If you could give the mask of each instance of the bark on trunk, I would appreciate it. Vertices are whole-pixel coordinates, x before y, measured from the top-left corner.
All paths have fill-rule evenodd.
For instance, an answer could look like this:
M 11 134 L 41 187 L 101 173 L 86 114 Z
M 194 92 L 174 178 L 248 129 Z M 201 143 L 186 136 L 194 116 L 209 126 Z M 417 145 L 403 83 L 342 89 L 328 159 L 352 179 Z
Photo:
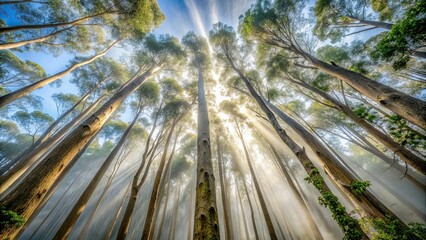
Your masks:
M 144 80 L 159 69 L 155 64 L 150 69 L 127 85 L 116 93 L 98 110 L 88 119 L 82 124 L 74 130 L 51 152 L 45 158 L 16 188 L 3 199 L 0 202 L 6 209 L 11 210 L 21 215 L 26 219 L 29 218 L 39 203 L 43 198 L 56 179 L 63 171 L 73 158 L 88 142 L 92 136 L 96 135 L 109 118 L 118 108 L 125 99 L 144 82 Z M 4 230 L 1 236 L 13 238 L 20 227 L 10 227 Z
M 275 116 L 272 112 L 268 107 L 261 97 L 251 85 L 248 79 L 244 75 L 234 64 L 231 58 L 228 56 L 231 66 L 243 81 L 249 90 L 250 94 L 255 100 L 266 116 L 268 120 L 280 138 L 289 148 L 295 155 L 299 160 L 307 173 L 314 173 L 316 170 L 315 166 L 312 161 L 308 157 L 304 148 L 302 148 L 294 142 L 294 140 L 289 137 L 285 131 L 279 124 Z M 351 183 L 334 162 L 324 156 L 321 152 L 317 152 L 319 158 L 323 165 L 324 170 L 337 182 L 342 191 L 346 191 L 350 197 L 352 196 L 346 188 Z M 316 186 L 320 193 L 331 193 L 331 191 L 324 181 L 322 180 L 322 184 Z M 347 228 L 354 228 L 358 229 L 362 232 L 359 225 L 355 224 L 354 226 L 341 226 L 343 231 L 347 231 Z M 351 216 L 345 212 L 346 217 L 350 218 Z M 377 216 L 375 211 L 373 216 Z M 314 174 L 319 176 L 319 173 Z M 366 236 L 361 237 L 366 239 Z M 321 179 L 323 177 L 317 176 Z M 307 141 L 308 143 L 311 141 Z
M 379 28 L 382 28 L 387 30 L 391 30 L 393 25 L 393 24 L 385 22 L 375 21 L 366 20 L 353 17 L 349 16 L 346 17 L 348 17 L 359 22 L 359 23 L 372 26 Z
M 230 218 L 230 211 L 229 205 L 227 201 L 227 190 L 224 181 L 225 176 L 223 162 L 221 150 L 220 136 L 221 132 L 220 129 L 216 134 L 217 154 L 219 173 L 220 182 L 221 188 L 221 197 L 223 206 L 224 214 L 225 235 L 225 239 L 230 239 L 232 235 L 232 230 Z
M 412 51 L 411 54 L 413 56 L 421 58 L 426 58 L 426 52 L 420 51 Z
M 334 105 L 340 110 L 348 117 L 359 126 L 365 130 L 375 138 L 401 158 L 405 162 L 426 176 L 426 161 L 409 150 L 396 142 L 389 136 L 376 128 L 372 125 L 362 118 L 356 115 L 348 106 L 324 92 L 316 88 L 311 86 L 305 82 L 289 80 L 293 83 L 297 84 L 319 95 Z M 270 106 L 273 108 L 275 106 Z
M 266 224 L 271 240 L 277 240 L 278 238 L 273 226 L 272 219 L 267 208 L 265 200 L 262 193 L 253 168 L 250 155 L 248 150 L 242 133 L 238 123 L 239 122 L 235 121 L 237 129 L 237 132 L 240 138 L 243 147 L 246 160 L 249 167 L 250 173 L 253 180 L 253 183 L 256 190 L 263 214 L 264 215 Z
M 33 39 L 26 40 L 17 42 L 15 42 L 0 44 L 0 50 L 3 50 L 16 48 L 27 45 L 35 43 L 43 42 L 61 33 L 71 29 L 73 27 L 69 27 L 58 31 L 56 31 L 45 36 Z
M 79 217 L 86 207 L 87 203 L 91 197 L 96 188 L 104 176 L 110 165 L 116 157 L 119 152 L 123 146 L 126 140 L 137 120 L 142 110 L 139 110 L 131 123 L 123 134 L 117 144 L 108 156 L 95 175 L 91 181 L 85 189 L 68 215 L 57 232 L 53 239 L 67 239 Z
M 244 207 L 242 200 L 241 194 L 237 184 L 235 189 L 237 193 L 237 197 L 239 201 L 240 205 L 240 207 L 242 214 L 245 236 L 245 239 L 250 239 L 250 234 L 248 230 L 248 226 L 247 221 L 249 220 L 247 220 L 245 212 Z
M 219 239 L 220 237 L 217 212 L 215 180 L 212 163 L 209 126 L 207 105 L 204 88 L 204 82 L 201 69 L 198 66 L 198 123 L 197 146 L 197 174 L 196 197 L 194 232 L 194 239 Z
M 168 150 L 177 121 L 175 119 L 168 134 L 165 144 L 163 152 L 158 169 L 157 170 L 156 176 L 154 181 L 153 190 L 151 194 L 144 226 L 141 240 L 150 240 L 154 238 L 153 233 L 154 233 L 153 220 L 154 213 L 156 206 L 158 195 L 160 183 L 166 165 L 170 164 L 170 162 L 167 162 L 167 156 Z
M 50 149 L 57 143 L 72 129 L 83 120 L 97 107 L 104 97 L 102 96 L 78 116 L 62 128 L 50 138 L 36 148 L 29 152 L 14 165 L 10 170 L 0 177 L 0 193 L 4 193 L 16 180 L 20 176 L 38 160 L 41 161 L 40 157 Z
M 426 130 L 426 102 L 404 93 L 390 87 L 379 82 L 373 80 L 363 75 L 341 67 L 332 65 L 322 61 L 306 53 L 303 53 L 304 57 L 319 69 L 327 73 L 340 79 L 364 95 L 386 108 L 390 110 L 416 125 Z
M 6 105 L 11 102 L 16 100 L 30 93 L 35 90 L 55 81 L 67 75 L 77 68 L 85 65 L 90 63 L 103 56 L 118 43 L 121 39 L 116 41 L 103 51 L 95 55 L 88 59 L 73 65 L 67 69 L 54 75 L 38 81 L 31 84 L 27 86 L 17 90 L 9 93 L 0 97 L 0 109 Z
M 152 147 L 150 147 L 150 143 L 155 130 L 156 129 L 158 117 L 161 110 L 161 103 L 160 106 L 156 113 L 153 125 L 151 130 L 148 136 L 144 152 L 142 156 L 141 163 L 138 169 L 132 179 L 130 186 L 131 191 L 129 199 L 122 219 L 119 227 L 117 235 L 117 239 L 125 239 L 127 235 L 130 222 L 134 209 L 138 194 L 141 187 L 145 181 L 153 159 L 153 155 L 155 154 L 156 148 L 158 145 L 159 139 L 161 134 L 164 129 L 164 125 L 154 141 Z M 139 180 L 141 174 L 146 160 L 151 153 L 151 156 L 145 168 L 145 172 L 140 181 Z

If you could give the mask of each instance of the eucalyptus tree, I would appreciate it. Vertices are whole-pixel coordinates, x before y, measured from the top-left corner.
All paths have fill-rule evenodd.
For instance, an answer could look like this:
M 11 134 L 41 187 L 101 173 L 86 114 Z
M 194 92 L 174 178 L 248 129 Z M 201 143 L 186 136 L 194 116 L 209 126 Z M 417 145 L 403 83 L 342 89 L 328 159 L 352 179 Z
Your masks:
M 325 200 L 330 202 L 323 204 L 328 207 L 332 213 L 335 219 L 348 237 L 361 238 L 366 237 L 361 231 L 357 221 L 344 211 L 339 211 L 345 208 L 339 208 L 337 209 L 331 206 L 335 204 L 341 205 L 339 201 L 333 194 L 325 183 L 318 170 L 310 159 L 306 154 L 305 150 L 298 145 L 294 140 L 290 138 L 278 122 L 274 114 L 268 106 L 263 97 L 260 96 L 251 84 L 250 80 L 244 74 L 236 65 L 238 57 L 236 41 L 236 36 L 230 27 L 220 23 L 215 25 L 213 30 L 210 33 L 210 37 L 216 48 L 220 58 L 232 68 L 238 75 L 248 89 L 250 94 L 266 116 L 265 119 L 267 119 L 282 140 L 287 145 L 300 161 L 305 169 L 310 176 L 306 179 L 317 188 Z M 380 219 L 384 219 L 386 214 L 396 217 L 391 211 L 370 192 L 363 188 L 361 192 L 365 192 L 360 199 L 358 193 L 351 190 L 346 187 L 363 181 L 341 161 L 323 147 L 321 143 L 301 125 L 293 120 L 292 122 L 286 121 L 309 145 L 314 151 L 320 161 L 326 172 L 338 187 L 359 210 L 362 217 L 374 217 Z M 352 226 L 350 228 L 344 227 L 348 224 Z M 364 231 L 370 232 L 369 228 Z
M 236 105 L 229 101 L 223 101 L 221 104 L 221 109 L 225 111 L 226 113 L 230 114 L 232 119 L 235 124 L 237 130 L 237 134 L 240 139 L 242 145 L 244 150 L 244 155 L 246 159 L 250 171 L 250 175 L 257 193 L 258 197 L 265 220 L 269 235 L 271 239 L 278 239 L 278 235 L 275 230 L 273 225 L 272 218 L 273 213 L 267 208 L 265 198 L 262 192 L 258 181 L 254 169 L 252 161 L 251 156 L 246 143 L 244 137 L 242 130 L 242 125 L 240 128 L 240 125 L 244 124 L 245 116 L 240 113 Z
M 372 14 L 368 14 L 370 7 L 368 3 L 371 1 L 359 0 L 352 1 L 346 0 L 334 0 L 328 1 L 321 0 L 315 1 L 315 5 L 313 11 L 316 17 L 316 24 L 314 28 L 314 33 L 323 40 L 329 37 L 333 42 L 341 39 L 349 29 L 369 26 L 371 27 L 351 33 L 352 34 L 363 32 L 378 28 L 389 30 L 392 28 L 392 23 L 370 20 Z
M 30 83 L 37 79 L 46 77 L 46 72 L 41 66 L 34 62 L 28 60 L 24 61 L 10 51 L 0 51 L 0 87 L 4 88 L 9 87 L 15 87 Z
M 63 77 L 67 75 L 77 68 L 85 65 L 90 63 L 103 56 L 118 43 L 121 39 L 115 41 L 102 51 L 93 56 L 89 58 L 84 58 L 79 61 L 72 64 L 71 66 L 64 70 L 51 76 L 34 82 L 26 86 L 14 91 L 0 97 L 0 108 L 3 107 L 9 103 L 18 99 L 30 93 L 35 90 L 40 88 L 50 83 L 54 82 Z
M 71 211 L 68 215 L 55 235 L 54 239 L 66 239 L 69 235 L 78 218 L 84 210 L 88 202 L 99 183 L 101 181 L 109 167 L 113 161 L 117 156 L 119 152 L 123 147 L 128 137 L 136 123 L 144 107 L 148 105 L 156 102 L 159 96 L 159 87 L 155 82 L 149 81 L 143 84 L 137 91 L 138 95 L 137 100 L 136 112 L 132 122 L 128 126 L 122 135 L 114 148 L 98 170 L 93 178 L 83 192 Z M 112 134 L 105 133 L 110 137 Z
M 396 70 L 406 68 L 411 56 L 422 58 L 426 58 L 426 51 L 422 51 L 419 49 L 424 48 L 426 41 L 426 18 L 424 15 L 426 8 L 426 4 L 422 1 L 418 1 L 409 8 L 403 17 L 395 23 L 390 31 L 384 34 L 373 50 L 372 54 L 372 58 L 385 60 L 386 62 L 393 61 L 393 68 Z
M 63 171 L 80 149 L 85 146 L 91 137 L 96 135 L 111 115 L 116 111 L 123 101 L 149 77 L 153 74 L 159 71 L 162 67 L 166 67 L 182 58 L 183 52 L 177 39 L 168 35 L 157 37 L 150 35 L 143 40 L 143 47 L 138 53 L 140 57 L 142 54 L 145 66 L 141 66 L 144 72 L 136 77 L 131 79 L 126 83 L 90 117 L 77 127 L 52 150 L 13 191 L 2 199 L 0 204 L 26 218 L 30 216 L 47 191 L 61 174 L 66 174 Z M 12 227 L 3 231 L 2 236 L 12 236 L 17 233 L 18 227 Z
M 163 150 L 157 171 L 155 175 L 154 183 L 153 188 L 149 202 L 141 239 L 153 239 L 154 237 L 155 224 L 154 213 L 157 207 L 157 200 L 160 188 L 160 182 L 163 176 L 163 172 L 165 172 L 166 165 L 170 166 L 172 158 L 167 158 L 168 150 L 170 147 L 172 136 L 177 125 L 182 119 L 190 109 L 190 104 L 186 101 L 182 99 L 175 99 L 164 105 L 162 112 L 163 124 L 169 125 L 169 129 L 165 141 Z M 175 144 L 177 140 L 177 137 L 180 133 L 181 127 L 176 131 L 176 135 Z M 171 155 L 172 155 L 175 149 L 174 145 Z
M 319 96 L 326 101 L 325 106 L 341 111 L 347 117 L 370 134 L 381 143 L 392 151 L 401 158 L 401 160 L 405 162 L 420 172 L 424 174 L 426 173 L 426 161 L 412 152 L 404 146 L 395 141 L 391 136 L 379 129 L 357 112 L 348 105 L 348 101 L 344 92 L 343 93 L 344 103 L 330 94 L 332 94 L 330 82 L 334 80 L 329 77 L 319 74 L 311 79 L 309 79 L 309 75 L 305 73 L 298 73 L 290 68 L 287 60 L 277 55 L 271 58 L 271 60 L 266 62 L 267 69 L 266 70 L 270 78 L 281 79 L 298 87 L 304 88 L 300 92 L 309 97 L 305 90 L 312 92 Z M 314 97 L 314 101 L 321 103 L 321 101 Z
M 117 238 L 123 239 L 127 236 L 131 219 L 136 205 L 138 194 L 147 179 L 150 168 L 157 154 L 157 151 L 166 134 L 166 122 L 164 122 L 162 117 L 166 117 L 162 112 L 165 104 L 171 102 L 175 99 L 181 97 L 183 93 L 183 88 L 174 78 L 163 78 L 160 82 L 161 89 L 160 94 L 162 98 L 159 104 L 153 107 L 152 113 L 151 128 L 149 132 L 141 158 L 139 166 L 134 174 L 130 183 L 129 183 L 131 191 L 129 200 L 126 205 L 123 217 L 121 220 L 118 232 Z
M 198 122 L 197 147 L 198 151 L 197 160 L 197 183 L 195 217 L 194 239 L 201 239 L 206 238 L 211 239 L 219 239 L 219 233 L 215 187 L 215 180 L 213 172 L 213 168 L 211 151 L 208 109 L 204 85 L 204 80 L 203 76 L 209 68 L 209 50 L 206 40 L 198 36 L 193 32 L 189 32 L 182 38 L 182 42 L 186 47 L 191 56 L 191 64 L 198 70 Z
M 5 170 L 9 170 L 0 176 L 0 192 L 3 192 L 17 177 L 37 160 L 41 160 L 40 157 L 50 149 L 64 137 L 73 128 L 83 120 L 87 118 L 104 99 L 108 95 L 110 95 L 118 89 L 119 85 L 128 78 L 127 70 L 115 61 L 111 59 L 106 59 L 99 62 L 95 62 L 74 72 L 71 82 L 75 83 L 82 93 L 83 96 L 75 103 L 58 117 L 44 132 L 31 147 L 28 148 L 23 152 L 15 157 L 11 162 L 17 163 L 13 167 L 9 164 Z M 67 122 L 67 118 L 81 106 L 90 97 L 96 99 L 84 109 L 76 116 Z M 55 99 L 63 95 L 54 95 Z M 85 79 L 85 81 L 77 81 L 81 79 Z M 67 123 L 61 127 L 61 123 Z M 108 77 L 104 76 L 108 73 Z M 109 81 L 108 84 L 104 82 Z M 90 76 L 88 76 L 91 70 Z
M 299 14 L 303 6 L 301 4 L 290 1 L 280 1 L 272 4 L 267 0 L 258 0 L 244 15 L 241 19 L 240 28 L 241 33 L 247 38 L 253 38 L 278 49 L 285 50 L 293 60 L 306 61 L 309 67 L 314 67 L 321 71 L 329 74 L 343 81 L 364 95 L 386 108 L 392 111 L 422 128 L 426 128 L 426 102 L 392 88 L 358 73 L 342 67 L 324 62 L 312 55 L 308 42 L 298 31 L 299 23 L 304 22 L 303 16 Z

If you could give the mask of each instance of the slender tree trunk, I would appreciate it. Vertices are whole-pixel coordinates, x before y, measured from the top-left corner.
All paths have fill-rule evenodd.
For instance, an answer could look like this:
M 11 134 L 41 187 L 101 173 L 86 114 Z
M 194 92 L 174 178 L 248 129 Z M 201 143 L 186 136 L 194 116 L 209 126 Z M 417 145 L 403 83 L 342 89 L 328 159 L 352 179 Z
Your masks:
M 382 28 L 387 30 L 391 30 L 393 25 L 394 24 L 383 22 L 377 21 L 373 21 L 361 19 L 355 17 L 349 16 L 345 16 L 351 19 L 355 20 L 362 24 L 373 26 L 378 28 Z
M 319 95 L 325 99 L 330 102 L 340 110 L 348 117 L 357 124 L 379 141 L 385 146 L 391 150 L 397 155 L 405 162 L 423 174 L 426 174 L 426 161 L 409 150 L 396 142 L 389 136 L 379 130 L 369 123 L 364 119 L 358 116 L 347 106 L 338 100 L 334 98 L 328 94 L 306 83 L 301 81 L 297 81 L 289 80 L 293 83 L 297 84 Z M 275 106 L 269 106 L 273 108 Z
M 306 204 L 296 186 L 292 180 L 283 163 L 280 156 L 276 150 L 268 140 L 268 144 L 275 159 L 275 162 L 277 162 L 283 174 L 285 179 L 289 185 L 293 193 L 297 200 L 301 205 L 307 221 L 310 227 L 315 238 L 316 239 L 323 239 L 323 238 L 320 231 L 315 223 L 315 221 Z
M 259 236 L 256 224 L 254 212 L 253 205 L 251 201 L 249 193 L 247 188 L 247 184 L 245 180 L 243 178 L 243 182 L 244 190 L 248 199 L 250 210 L 251 220 L 253 225 L 254 235 L 255 233 L 255 238 L 256 240 L 259 239 Z
M 160 182 L 160 189 L 166 189 L 164 190 L 162 195 L 165 195 L 165 201 L 163 213 L 160 224 L 158 228 L 159 233 L 161 236 L 161 230 L 163 229 L 163 225 L 166 211 L 167 209 L 169 197 L 168 194 L 171 182 L 170 183 L 171 169 L 172 171 L 171 163 L 176 150 L 177 141 L 181 130 L 181 126 L 175 136 L 174 142 L 169 158 L 168 162 L 164 171 L 165 172 L 163 173 L 168 175 L 164 177 L 163 176 Z M 153 218 L 150 235 L 152 234 L 153 238 L 157 239 L 162 237 L 160 236 L 153 235 L 156 228 L 156 224 L 158 216 L 159 211 L 156 211 L 154 218 Z M 167 183 L 167 188 L 165 187 L 166 185 Z
M 0 176 L 0 193 L 4 193 L 16 180 L 20 176 L 28 169 L 38 160 L 43 160 L 39 158 L 50 149 L 57 143 L 73 128 L 83 120 L 97 107 L 104 97 L 102 95 L 99 99 L 90 106 L 82 113 L 62 128 L 50 138 L 41 144 L 36 148 L 29 152 L 20 159 L 10 170 L 3 175 Z
M 318 59 L 312 56 L 307 53 L 303 53 L 303 56 L 317 68 L 327 73 L 340 79 L 364 95 L 386 108 L 390 110 L 416 125 L 426 130 L 426 102 L 392 88 L 377 81 L 375 81 L 363 75 L 347 69 L 329 64 Z
M 50 137 L 53 131 L 61 122 L 64 119 L 75 110 L 77 106 L 78 106 L 83 102 L 87 100 L 90 95 L 99 85 L 98 83 L 98 86 L 97 86 L 92 89 L 87 93 L 77 102 L 69 109 L 65 112 L 48 127 L 44 132 L 37 140 L 34 144 L 32 144 L 29 148 L 19 155 L 13 159 L 10 163 L 5 165 L 4 170 L 5 171 L 0 171 L 0 175 L 2 175 L 8 170 L 13 167 L 13 165 L 17 162 L 18 162 L 25 157 L 35 149 L 38 147 Z
M 213 169 L 211 154 L 210 136 L 207 101 L 205 97 L 204 82 L 202 72 L 200 66 L 198 66 L 198 123 L 197 146 L 197 176 L 196 199 L 195 213 L 194 232 L 194 239 L 219 239 L 220 237 L 217 212 L 215 180 Z
M 107 233 L 106 239 L 111 239 L 112 234 L 116 223 L 123 208 L 126 198 L 128 192 L 129 192 L 131 186 L 129 183 L 128 187 L 127 187 L 122 199 L 117 210 L 114 215 L 113 221 L 111 223 Z
M 227 192 L 226 187 L 224 181 L 225 176 L 222 156 L 221 149 L 220 136 L 221 132 L 220 130 L 216 133 L 217 155 L 219 172 L 219 176 L 221 189 L 221 197 L 223 206 L 224 214 L 225 235 L 225 239 L 230 239 L 232 235 L 232 230 L 230 218 L 230 210 L 229 205 L 227 201 Z
M 82 193 L 80 197 L 66 218 L 57 232 L 53 239 L 67 239 L 67 238 L 82 212 L 85 210 L 87 203 L 91 197 L 96 188 L 104 176 L 109 167 L 116 157 L 119 152 L 122 148 L 126 140 L 137 120 L 141 112 L 141 108 L 135 116 L 132 122 L 128 127 L 120 139 L 117 144 L 108 156 L 91 181 Z
M 254 186 L 258 195 L 259 200 L 268 230 L 271 240 L 275 240 L 279 238 L 277 236 L 273 226 L 272 219 L 267 208 L 265 200 L 262 193 L 254 171 L 248 149 L 244 140 L 244 138 L 238 123 L 239 122 L 235 121 L 237 128 L 237 132 L 240 138 L 244 151 L 247 163 L 249 167 L 250 173 L 253 180 Z
M 104 12 L 103 12 L 92 15 L 87 16 L 73 21 L 60 23 L 41 24 L 39 25 L 22 25 L 5 27 L 1 27 L 0 30 L 0 34 L 17 31 L 24 30 L 34 30 L 48 28 L 62 27 L 71 26 L 75 26 L 80 24 L 84 22 L 106 14 L 112 13 L 112 11 L 108 12 L 108 11 Z
M 162 230 L 164 226 L 164 221 L 166 217 L 167 208 L 171 193 L 171 189 L 169 185 L 171 184 L 170 181 L 171 168 L 169 168 L 168 172 L 167 182 L 168 182 L 167 186 L 162 197 L 164 197 L 165 198 L 160 221 L 157 232 L 155 236 L 155 239 L 161 239 L 162 231 Z M 162 188 L 166 187 L 164 186 L 164 184 Z
M 421 58 L 426 58 L 426 52 L 420 51 L 412 51 L 411 54 L 411 56 L 413 56 Z
M 165 144 L 163 152 L 158 169 L 156 174 L 149 204 L 142 235 L 142 240 L 148 240 L 153 239 L 153 232 L 154 234 L 153 225 L 153 217 L 156 206 L 159 188 L 164 169 L 167 163 L 167 154 L 168 150 L 177 121 L 173 119 L 173 122 L 168 134 Z
M 96 135 L 100 129 L 126 98 L 145 81 L 146 78 L 160 69 L 157 65 L 153 65 L 150 69 L 114 94 L 108 101 L 87 120 L 74 130 L 51 152 L 33 170 L 16 188 L 3 199 L 0 202 L 6 209 L 11 210 L 21 215 L 26 219 L 29 218 L 39 203 L 43 198 L 58 176 L 62 174 L 64 169 L 70 162 L 74 156 L 78 154 L 79 150 L 85 146 L 92 136 Z M 19 229 L 19 227 L 10 227 L 3 231 L 1 236 L 13 238 Z
M 244 207 L 241 196 L 238 186 L 238 183 L 236 187 L 237 197 L 239 201 L 242 214 L 245 236 L 246 236 L 245 239 L 250 239 L 250 234 L 248 228 L 247 220 L 245 212 Z
M 118 232 L 117 239 L 125 239 L 127 235 L 130 222 L 134 209 L 139 191 L 145 181 L 149 171 L 156 149 L 158 145 L 160 136 L 164 128 L 164 123 L 162 128 L 153 143 L 153 145 L 150 149 L 150 142 L 151 140 L 157 125 L 158 115 L 159 117 L 162 103 L 160 106 L 156 113 L 156 114 L 152 128 L 146 142 L 145 147 L 144 153 L 142 154 L 142 158 L 141 163 L 135 174 L 132 179 L 131 184 L 130 190 L 131 189 L 129 200 L 125 209 L 125 211 L 119 227 Z M 141 179 L 139 184 L 139 179 L 141 174 L 147 158 L 149 154 L 151 154 L 148 162 L 145 168 L 145 172 Z
M 179 184 L 178 183 L 177 196 L 177 200 L 176 198 L 175 204 L 173 209 L 173 213 L 171 217 L 172 219 L 171 227 L 169 231 L 169 234 L 168 239 L 171 240 L 175 239 L 175 231 L 178 217 L 178 213 L 180 198 L 181 185 Z
M 260 96 L 252 86 L 249 81 L 239 69 L 234 64 L 230 56 L 228 56 L 231 66 L 237 73 L 249 90 L 250 94 L 255 100 L 261 109 L 262 109 L 270 123 L 280 138 L 289 148 L 299 160 L 307 173 L 313 175 L 321 181 L 321 184 L 316 184 L 316 188 L 323 194 L 328 193 L 333 194 L 322 178 L 312 162 L 307 155 L 304 148 L 302 148 L 288 136 L 284 129 L 280 126 L 275 116 Z M 342 171 L 338 165 L 331 159 L 327 158 L 320 152 L 316 152 L 318 155 L 320 160 L 323 164 L 324 169 L 338 184 L 340 188 L 348 193 L 349 196 L 353 196 L 347 189 L 351 182 Z M 349 222 L 339 223 L 339 225 L 345 233 L 349 229 L 358 229 L 362 232 L 360 227 L 355 220 L 355 223 Z M 344 212 L 345 217 L 349 219 L 353 218 L 348 213 Z M 375 216 L 378 214 L 377 211 L 373 211 Z M 366 239 L 366 236 L 361 237 Z
M 0 109 L 6 105 L 11 102 L 16 100 L 30 93 L 35 90 L 55 81 L 67 75 L 77 68 L 85 65 L 90 63 L 103 56 L 118 43 L 121 39 L 116 41 L 103 51 L 95 55 L 88 59 L 75 64 L 65 70 L 58 73 L 54 75 L 38 81 L 31 84 L 27 86 L 17 90 L 9 93 L 0 97 Z
M 64 29 L 53 32 L 45 36 L 33 39 L 25 40 L 17 42 L 15 42 L 0 44 L 0 50 L 3 50 L 17 48 L 23 46 L 24 46 L 35 43 L 43 42 L 61 33 L 71 29 L 73 27 L 67 27 L 69 28 L 64 28 Z M 0 4 L 1 6 L 1 2 Z

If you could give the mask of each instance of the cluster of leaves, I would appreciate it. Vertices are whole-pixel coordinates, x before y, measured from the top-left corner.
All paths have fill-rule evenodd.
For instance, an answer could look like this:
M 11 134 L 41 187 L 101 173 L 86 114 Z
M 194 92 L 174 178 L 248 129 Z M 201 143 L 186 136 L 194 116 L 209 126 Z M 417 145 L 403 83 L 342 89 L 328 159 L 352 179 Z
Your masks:
M 362 104 L 358 104 L 353 108 L 353 112 L 358 116 L 362 118 L 371 123 L 373 123 L 377 120 L 378 116 L 373 112 L 372 113 L 371 108 L 367 108 L 366 106 Z
M 408 228 L 406 227 L 398 220 L 388 216 L 385 220 L 374 218 L 371 222 L 373 226 L 377 231 L 377 235 L 373 238 L 379 240 L 406 240 L 416 238 L 422 239 L 426 239 L 426 226 L 422 224 L 418 223 L 410 223 Z
M 426 138 L 423 136 L 415 133 L 412 128 L 411 128 L 407 125 L 407 121 L 401 117 L 395 114 L 393 114 L 388 116 L 388 123 L 387 127 L 391 136 L 400 144 L 403 146 L 407 146 L 411 148 L 425 148 L 426 146 Z
M 426 18 L 425 14 L 426 8 L 426 2 L 420 1 L 409 9 L 403 18 L 393 25 L 391 31 L 387 32 L 377 45 L 375 50 L 370 55 L 375 59 L 379 59 L 387 61 L 393 61 L 393 68 L 397 70 L 405 68 L 410 58 L 412 51 L 425 45 L 426 39 Z
M 371 183 L 368 181 L 355 181 L 351 183 L 350 188 L 353 193 L 357 196 L 360 196 L 365 192 L 366 188 L 371 186 Z
M 25 219 L 21 216 L 13 211 L 9 210 L 6 210 L 4 206 L 0 206 L 0 229 L 4 229 L 8 228 L 12 226 L 16 226 L 20 227 L 21 226 L 25 223 Z
M 330 191 L 324 191 L 322 188 L 324 181 L 319 172 L 318 168 L 312 168 L 308 175 L 304 180 L 312 184 L 320 191 L 321 197 L 318 198 L 320 204 L 325 207 L 329 208 L 331 212 L 333 217 L 341 228 L 344 233 L 343 240 L 350 240 L 361 239 L 362 235 L 362 232 L 360 232 L 356 219 L 348 215 L 344 206 L 340 202 L 338 198 Z

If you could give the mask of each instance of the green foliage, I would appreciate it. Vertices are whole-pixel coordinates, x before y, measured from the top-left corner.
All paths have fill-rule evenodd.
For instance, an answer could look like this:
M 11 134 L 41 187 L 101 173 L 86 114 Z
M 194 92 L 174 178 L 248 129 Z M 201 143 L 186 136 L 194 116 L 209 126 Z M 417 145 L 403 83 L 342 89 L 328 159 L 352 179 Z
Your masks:
M 203 69 L 207 69 L 209 65 L 210 61 L 208 51 L 209 53 L 208 45 L 206 39 L 200 36 L 198 36 L 192 31 L 189 32 L 183 36 L 182 40 L 182 44 L 185 46 L 192 56 L 192 64 L 195 66 L 199 66 Z
M 412 148 L 416 148 L 425 149 L 426 147 L 426 137 L 425 137 L 414 132 L 412 128 L 407 125 L 407 121 L 401 117 L 395 114 L 391 114 L 393 115 L 389 115 L 387 121 L 388 121 L 387 128 L 390 134 L 397 142 L 403 146 L 407 146 Z
M 360 196 L 365 192 L 366 188 L 371 186 L 371 183 L 368 181 L 355 181 L 351 183 L 350 188 L 353 193 L 357 196 Z
M 330 78 L 333 78 L 329 75 L 324 73 L 319 73 L 314 79 L 311 84 L 313 86 L 325 92 L 327 92 L 330 90 L 330 86 L 328 82 Z
M 318 198 L 319 202 L 322 206 L 327 207 L 331 212 L 333 217 L 336 221 L 344 233 L 343 239 L 348 240 L 352 240 L 361 239 L 362 235 L 362 232 L 360 232 L 359 227 L 356 220 L 347 213 L 345 207 L 340 203 L 338 199 L 331 191 L 327 191 L 323 190 L 324 179 L 321 176 L 317 168 L 312 168 L 308 175 L 304 180 L 312 184 L 320 191 L 321 197 Z
M 400 221 L 389 216 L 387 218 L 381 219 L 375 218 L 371 220 L 372 225 L 377 232 L 373 239 L 378 240 L 407 240 L 412 239 L 416 237 L 420 239 L 426 239 L 426 229 L 425 225 L 418 223 L 410 223 L 408 228 L 403 225 Z
M 378 117 L 377 114 L 371 111 L 371 108 L 367 108 L 366 106 L 362 104 L 358 104 L 352 109 L 355 114 L 360 117 L 371 123 L 374 123 Z
M 158 83 L 154 81 L 148 80 L 150 81 L 146 81 L 137 89 L 137 93 L 139 101 L 141 101 L 142 105 L 146 105 L 153 104 L 159 101 L 160 95 L 160 87 Z
M 317 57 L 322 60 L 326 62 L 333 62 L 339 64 L 337 65 L 341 65 L 346 61 L 350 60 L 350 58 L 348 52 L 343 49 L 343 48 L 330 45 L 326 45 L 322 47 L 320 47 L 317 51 Z
M 426 42 L 426 15 L 424 14 L 426 11 L 426 1 L 419 1 L 408 10 L 403 18 L 395 23 L 390 31 L 384 34 L 384 37 L 379 42 L 376 47 L 372 52 L 371 55 L 373 59 L 380 59 L 386 61 L 393 61 L 393 68 L 396 70 L 406 68 L 408 62 L 412 51 L 424 46 Z
M 13 211 L 9 210 L 7 210 L 4 206 L 0 206 L 0 229 L 6 229 L 14 226 L 18 227 L 22 226 L 25 222 L 25 219 L 20 215 Z

